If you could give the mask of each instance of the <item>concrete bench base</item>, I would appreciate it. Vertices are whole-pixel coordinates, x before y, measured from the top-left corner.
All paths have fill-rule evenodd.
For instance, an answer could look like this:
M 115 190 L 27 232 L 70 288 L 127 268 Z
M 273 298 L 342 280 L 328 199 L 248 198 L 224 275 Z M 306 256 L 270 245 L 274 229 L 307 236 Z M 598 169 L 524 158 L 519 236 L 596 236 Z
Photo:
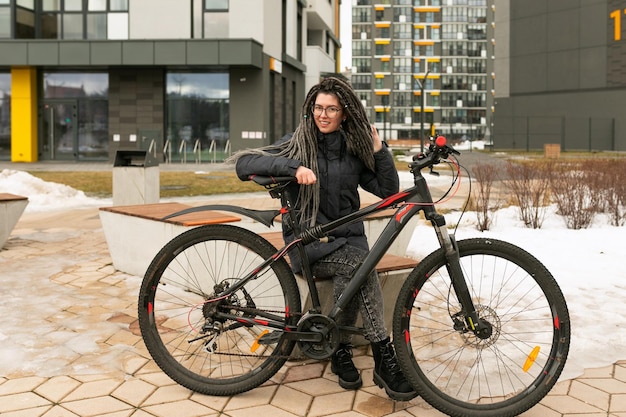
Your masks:
M 6 193 L 0 193 L 0 249 L 4 246 L 14 228 L 24 211 L 28 203 L 28 199 L 27 197 Z
M 384 308 L 385 324 L 389 332 L 391 332 L 394 306 L 401 288 L 408 275 L 417 265 L 418 261 L 414 259 L 387 253 L 377 266 L 377 270 L 383 293 L 384 299 Z M 334 303 L 334 291 L 332 279 L 316 281 L 323 315 L 328 314 Z M 296 281 L 299 289 L 303 311 L 306 312 L 312 308 L 308 285 L 306 279 L 300 275 L 296 274 Z M 272 233 L 263 233 L 262 236 L 277 247 L 281 247 L 283 244 L 281 231 Z M 352 343 L 356 346 L 360 346 L 370 344 L 363 336 L 354 336 Z M 362 327 L 362 320 L 360 316 L 356 325 Z
M 172 218 L 165 221 L 161 220 L 165 216 L 191 207 L 178 203 L 158 203 L 153 204 L 105 207 L 99 209 L 99 213 L 105 236 L 114 267 L 118 270 L 132 275 L 143 276 L 152 260 L 161 248 L 172 239 L 192 227 L 208 224 L 239 222 L 241 218 L 219 212 L 204 212 L 192 213 Z

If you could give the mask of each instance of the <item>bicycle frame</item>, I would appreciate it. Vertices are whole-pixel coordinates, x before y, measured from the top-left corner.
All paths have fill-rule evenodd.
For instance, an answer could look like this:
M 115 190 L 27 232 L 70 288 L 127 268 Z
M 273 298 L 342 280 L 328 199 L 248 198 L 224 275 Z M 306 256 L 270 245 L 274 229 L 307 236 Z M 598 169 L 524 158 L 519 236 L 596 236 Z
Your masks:
M 431 167 L 440 161 L 434 157 L 428 158 L 424 157 L 411 165 L 414 176 L 414 185 L 346 216 L 328 223 L 308 228 L 302 228 L 295 221 L 293 210 L 294 204 L 288 193 L 282 208 L 278 210 L 256 210 L 228 205 L 205 205 L 184 210 L 167 216 L 169 218 L 192 212 L 215 210 L 229 211 L 244 215 L 260 222 L 269 227 L 273 224 L 273 219 L 280 214 L 288 214 L 297 238 L 277 250 L 275 254 L 263 262 L 246 276 L 215 298 L 219 299 L 242 288 L 246 283 L 274 262 L 285 257 L 288 251 L 295 247 L 301 255 L 303 268 L 302 273 L 307 282 L 311 299 L 313 312 L 320 312 L 321 306 L 319 295 L 304 249 L 305 244 L 327 237 L 329 232 L 349 223 L 361 220 L 372 214 L 391 208 L 397 208 L 363 261 L 356 270 L 348 285 L 335 303 L 327 317 L 333 320 L 344 310 L 412 217 L 420 211 L 424 211 L 425 218 L 432 223 L 440 245 L 444 249 L 454 290 L 462 305 L 462 312 L 466 318 L 467 326 L 480 337 L 488 337 L 490 333 L 490 326 L 484 326 L 477 313 L 461 270 L 458 251 L 454 236 L 448 233 L 444 216 L 437 212 L 427 183 L 421 172 L 424 167 Z M 248 323 L 256 323 L 283 330 L 285 326 L 277 317 L 270 314 L 258 312 L 268 320 L 227 315 L 222 316 L 244 325 Z M 297 332 L 295 326 L 289 326 L 287 334 L 288 338 L 303 341 L 321 341 L 322 335 L 304 332 Z M 252 178 L 258 183 L 267 187 L 282 183 L 283 187 L 294 178 L 276 178 L 264 177 L 260 179 Z M 273 194 L 270 187 L 270 194 L 275 197 L 281 194 Z

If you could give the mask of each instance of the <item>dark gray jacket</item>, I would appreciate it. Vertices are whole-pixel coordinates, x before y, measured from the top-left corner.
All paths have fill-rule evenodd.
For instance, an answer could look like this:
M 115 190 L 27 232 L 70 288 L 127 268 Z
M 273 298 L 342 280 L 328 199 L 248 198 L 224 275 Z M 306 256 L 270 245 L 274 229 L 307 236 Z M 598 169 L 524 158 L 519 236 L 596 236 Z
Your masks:
M 360 206 L 359 186 L 380 198 L 384 198 L 399 191 L 399 180 L 392 156 L 386 147 L 374 154 L 375 160 L 375 173 L 366 168 L 362 161 L 346 149 L 345 137 L 339 131 L 329 134 L 318 133 L 318 180 L 320 187 L 320 207 L 316 223 L 322 224 L 339 218 L 358 210 Z M 245 180 L 251 175 L 294 176 L 297 168 L 301 165 L 300 161 L 283 157 L 255 155 L 246 155 L 239 158 L 236 165 L 236 172 L 240 179 Z M 306 246 L 307 255 L 311 264 L 347 243 L 367 250 L 369 249 L 362 221 L 335 230 L 331 234 L 335 239 L 329 243 L 314 242 Z M 295 272 L 301 271 L 301 264 L 296 253 L 292 251 L 290 255 L 292 267 Z M 283 228 L 284 237 L 287 242 L 293 240 L 293 235 Z M 291 133 L 280 140 L 284 141 L 291 139 Z

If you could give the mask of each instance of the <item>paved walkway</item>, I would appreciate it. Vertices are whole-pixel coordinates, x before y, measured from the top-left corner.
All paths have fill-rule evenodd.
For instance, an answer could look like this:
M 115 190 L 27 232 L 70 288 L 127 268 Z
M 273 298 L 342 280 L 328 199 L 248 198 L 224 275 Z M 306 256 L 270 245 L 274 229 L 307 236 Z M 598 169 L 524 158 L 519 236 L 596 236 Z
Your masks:
M 90 209 L 24 214 L 0 254 L 0 265 L 3 295 L 0 310 L 4 320 L 0 330 L 0 415 L 8 417 L 39 417 L 106 416 L 110 417 L 273 416 L 336 416 L 347 417 L 408 416 L 433 417 L 442 415 L 418 398 L 410 402 L 392 402 L 372 381 L 373 362 L 370 353 L 361 348 L 355 351 L 355 362 L 363 374 L 364 387 L 357 391 L 346 391 L 340 388 L 327 362 L 305 361 L 290 361 L 273 380 L 262 387 L 234 397 L 213 397 L 196 394 L 176 384 L 160 371 L 151 359 L 142 342 L 136 321 L 136 298 L 141 278 L 116 271 L 112 266 L 97 209 Z M 626 360 L 601 369 L 591 369 L 579 378 L 559 382 L 541 403 L 522 415 L 527 417 L 590 416 L 626 417 Z

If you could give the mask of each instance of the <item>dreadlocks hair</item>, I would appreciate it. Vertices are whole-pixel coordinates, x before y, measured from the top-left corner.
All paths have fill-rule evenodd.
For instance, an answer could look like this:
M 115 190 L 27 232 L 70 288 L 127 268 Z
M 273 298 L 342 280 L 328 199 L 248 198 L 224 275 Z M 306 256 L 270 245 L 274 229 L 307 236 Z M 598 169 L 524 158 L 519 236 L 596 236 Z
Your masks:
M 270 145 L 259 148 L 242 150 L 229 157 L 225 162 L 234 164 L 242 155 L 266 155 L 281 156 L 299 160 L 302 165 L 310 169 L 319 177 L 319 173 L 317 161 L 317 136 L 319 131 L 312 116 L 316 98 L 319 93 L 332 94 L 338 98 L 346 118 L 341 124 L 340 129 L 346 140 L 347 150 L 358 157 L 368 169 L 374 171 L 375 167 L 374 159 L 372 129 L 363 106 L 353 89 L 346 81 L 335 77 L 328 77 L 310 89 L 303 104 L 298 125 L 291 139 L 282 143 Z M 302 224 L 314 225 L 319 207 L 319 182 L 309 186 L 300 186 L 298 199 L 301 208 L 298 220 Z

